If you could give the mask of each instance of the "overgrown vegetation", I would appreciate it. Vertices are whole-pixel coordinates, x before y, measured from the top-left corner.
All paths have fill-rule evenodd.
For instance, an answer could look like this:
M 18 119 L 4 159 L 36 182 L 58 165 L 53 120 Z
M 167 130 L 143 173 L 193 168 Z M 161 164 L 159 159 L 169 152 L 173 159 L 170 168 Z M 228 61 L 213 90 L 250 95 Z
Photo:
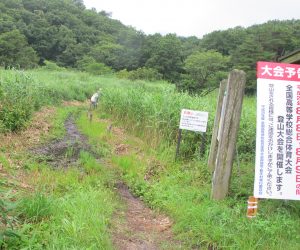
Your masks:
M 0 103 L 0 127 L 2 132 L 19 130 L 25 126 L 30 119 L 33 112 L 46 105 L 58 104 L 63 100 L 72 100 L 85 101 L 96 90 L 100 87 L 104 87 L 101 99 L 102 107 L 124 126 L 152 141 L 152 146 L 158 146 L 162 141 L 168 146 L 175 144 L 180 112 L 182 108 L 198 110 L 204 110 L 210 113 L 208 127 L 206 149 L 208 149 L 213 121 L 217 96 L 217 90 L 203 97 L 197 95 L 191 96 L 186 93 L 178 93 L 173 85 L 161 81 L 149 83 L 140 80 L 132 82 L 127 80 L 119 80 L 107 77 L 98 78 L 84 73 L 72 72 L 61 69 L 61 71 L 43 70 L 26 71 L 6 70 L 1 70 L 0 89 L 2 96 Z M 250 158 L 254 156 L 255 138 L 255 129 L 253 125 L 255 121 L 255 98 L 246 97 L 242 115 L 238 146 L 239 152 L 244 157 Z M 200 135 L 185 131 L 181 149 L 182 157 L 193 157 L 198 152 Z
M 143 85 L 143 84 L 122 85 L 117 89 L 108 89 L 104 91 L 101 103 L 103 109 L 121 124 L 137 135 L 139 135 L 146 139 L 153 146 L 157 146 L 161 143 L 165 143 L 167 147 L 175 144 L 180 116 L 180 112 L 183 108 L 195 110 L 201 110 L 209 112 L 208 130 L 206 134 L 207 139 L 206 146 L 207 151 L 209 148 L 214 118 L 215 109 L 217 97 L 217 90 L 203 97 L 196 95 L 192 97 L 186 93 L 179 93 L 175 90 L 173 85 L 161 85 L 157 83 Z M 243 108 L 241 126 L 238 145 L 239 153 L 245 157 L 253 159 L 255 146 L 255 127 L 252 125 L 255 124 L 255 99 L 251 97 L 245 97 L 245 104 Z M 184 131 L 181 152 L 183 158 L 188 158 L 193 157 L 198 154 L 201 140 L 201 135 L 186 131 Z
M 9 174 L 18 175 L 18 179 L 13 181 L 7 173 L 7 180 L 1 181 L 0 206 L 0 249 L 86 249 L 113 249 L 109 229 L 110 219 L 115 208 L 119 206 L 114 194 L 110 187 L 114 182 L 113 176 L 106 171 L 101 163 L 97 162 L 90 153 L 82 151 L 77 165 L 65 169 L 58 166 L 55 170 L 39 159 L 26 157 L 25 152 L 13 152 L 18 159 L 22 161 L 22 174 L 16 170 L 14 165 L 5 162 L 5 158 L 0 160 L 0 167 L 5 165 L 5 169 Z M 51 134 L 61 135 L 64 129 L 61 125 L 66 117 L 73 109 L 64 108 L 59 110 L 58 114 L 53 121 L 54 129 Z
M 51 63 L 47 65 L 49 69 L 32 71 L 6 70 L 0 69 L 0 91 L 1 95 L 0 104 L 0 132 L 15 131 L 23 128 L 30 119 L 34 111 L 38 110 L 43 106 L 57 104 L 64 100 L 67 101 L 72 100 L 85 101 L 94 91 L 98 89 L 100 85 L 97 79 L 87 74 L 81 73 L 76 74 L 62 69 L 58 72 L 52 70 L 53 67 Z

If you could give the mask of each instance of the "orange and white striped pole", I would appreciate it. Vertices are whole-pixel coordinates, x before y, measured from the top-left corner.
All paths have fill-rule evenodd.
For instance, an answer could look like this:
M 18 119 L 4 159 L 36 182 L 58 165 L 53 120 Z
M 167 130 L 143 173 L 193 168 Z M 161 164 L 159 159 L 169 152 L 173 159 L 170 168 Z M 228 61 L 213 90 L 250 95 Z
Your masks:
M 257 213 L 258 203 L 258 198 L 254 197 L 255 196 L 250 196 L 248 200 L 247 217 L 251 219 L 255 217 L 256 217 Z

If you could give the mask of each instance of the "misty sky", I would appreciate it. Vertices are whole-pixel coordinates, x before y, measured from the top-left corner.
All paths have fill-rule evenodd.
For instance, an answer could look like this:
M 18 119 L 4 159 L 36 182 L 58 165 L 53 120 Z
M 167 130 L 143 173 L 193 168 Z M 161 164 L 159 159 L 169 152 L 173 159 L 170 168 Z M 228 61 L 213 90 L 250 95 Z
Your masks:
M 129 25 L 148 34 L 159 33 L 164 34 L 171 33 L 175 33 L 180 36 L 196 36 L 200 38 L 205 34 L 217 30 L 222 30 L 239 26 L 247 27 L 256 24 L 260 24 L 270 20 L 275 20 L 300 19 L 300 0 L 205 0 L 83 0 L 87 8 L 95 8 L 99 11 L 103 10 L 112 13 L 112 18 L 119 20 L 125 25 Z

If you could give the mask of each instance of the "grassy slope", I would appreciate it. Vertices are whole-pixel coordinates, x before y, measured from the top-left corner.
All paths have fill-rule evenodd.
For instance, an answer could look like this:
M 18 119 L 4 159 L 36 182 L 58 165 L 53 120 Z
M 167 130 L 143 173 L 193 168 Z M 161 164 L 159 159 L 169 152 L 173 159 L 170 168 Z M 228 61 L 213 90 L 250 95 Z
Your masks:
M 13 161 L 21 160 L 23 166 L 27 168 L 20 174 L 19 170 L 14 169 L 16 165 L 4 164 L 5 158 L 0 159 L 1 164 L 5 165 L 5 171 L 9 172 L 13 175 L 21 176 L 20 181 L 26 184 L 27 190 L 21 189 L 19 181 L 13 185 L 9 184 L 11 179 L 7 177 L 7 183 L 2 183 L 1 188 L 1 196 L 5 202 L 5 211 L 1 211 L 2 216 L 8 214 L 12 223 L 14 231 L 21 237 L 5 237 L 2 242 L 3 249 L 82 249 L 112 249 L 112 245 L 108 228 L 111 216 L 118 203 L 115 198 L 114 194 L 109 187 L 109 183 L 111 183 L 111 176 L 107 175 L 102 165 L 93 158 L 88 152 L 81 152 L 79 166 L 62 169 L 58 168 L 54 169 L 42 163 L 31 157 L 29 158 L 25 156 L 24 152 L 14 152 L 15 155 Z M 62 136 L 64 127 L 61 125 L 70 111 L 73 113 L 74 109 L 63 108 L 58 110 L 54 124 L 54 129 L 51 133 L 51 139 L 54 134 L 56 138 Z M 2 220 L 1 226 L 2 236 L 5 225 Z M 11 189 L 15 191 L 9 193 Z M 7 211 L 10 206 L 12 209 Z

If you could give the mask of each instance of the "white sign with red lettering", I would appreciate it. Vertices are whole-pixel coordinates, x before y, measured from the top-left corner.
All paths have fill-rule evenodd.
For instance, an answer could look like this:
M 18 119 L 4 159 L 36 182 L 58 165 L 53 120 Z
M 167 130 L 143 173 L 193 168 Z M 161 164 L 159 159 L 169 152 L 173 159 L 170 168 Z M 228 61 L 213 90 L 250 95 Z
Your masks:
M 208 119 L 208 112 L 196 111 L 194 110 L 182 109 L 181 114 L 180 124 L 179 128 L 181 129 L 193 131 L 198 132 L 206 132 Z
M 267 62 L 257 62 L 257 123 L 256 146 L 255 180 L 254 187 L 254 196 L 258 198 L 285 199 L 300 200 L 300 65 L 287 64 Z

